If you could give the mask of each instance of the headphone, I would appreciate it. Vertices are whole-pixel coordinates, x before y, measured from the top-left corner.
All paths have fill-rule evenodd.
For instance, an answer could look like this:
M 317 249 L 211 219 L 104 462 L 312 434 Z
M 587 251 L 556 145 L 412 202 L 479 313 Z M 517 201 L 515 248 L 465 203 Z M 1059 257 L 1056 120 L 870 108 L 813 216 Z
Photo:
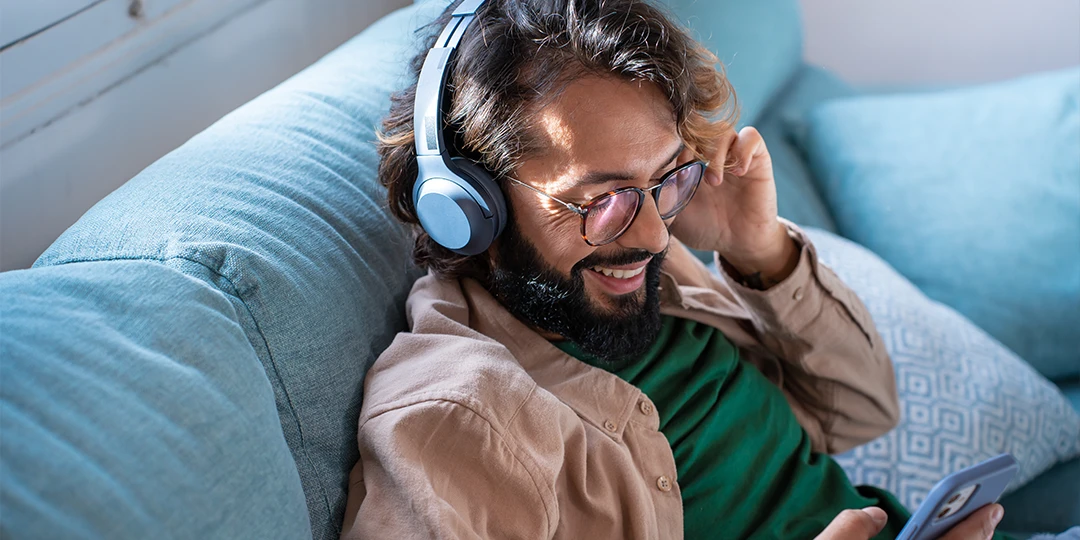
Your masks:
M 444 95 L 450 64 L 461 39 L 485 0 L 464 0 L 454 11 L 451 19 L 426 57 L 418 79 L 414 109 L 414 129 L 418 176 L 412 194 L 416 214 L 422 227 L 435 242 L 456 253 L 463 255 L 476 255 L 486 250 L 503 229 L 507 220 L 506 203 L 502 192 L 489 171 L 465 157 L 452 155 L 452 149 L 444 133 Z

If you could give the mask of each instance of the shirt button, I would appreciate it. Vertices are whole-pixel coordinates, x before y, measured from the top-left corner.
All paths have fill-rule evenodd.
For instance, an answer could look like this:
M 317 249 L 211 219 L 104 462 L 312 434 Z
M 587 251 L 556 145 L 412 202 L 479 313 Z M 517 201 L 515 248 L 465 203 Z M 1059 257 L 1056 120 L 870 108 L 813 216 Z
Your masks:
M 646 415 L 650 415 L 653 411 L 653 407 L 651 403 L 643 400 L 639 404 L 639 408 L 642 413 Z
M 611 432 L 615 432 L 617 429 L 617 425 L 613 422 L 609 420 L 608 420 L 604 422 L 604 428 Z
M 658 478 L 656 482 L 658 489 L 664 492 L 669 492 L 672 488 L 672 483 L 668 477 L 662 475 Z
M 803 297 L 803 292 L 802 288 L 796 288 L 793 295 L 793 299 L 796 301 L 800 301 Z

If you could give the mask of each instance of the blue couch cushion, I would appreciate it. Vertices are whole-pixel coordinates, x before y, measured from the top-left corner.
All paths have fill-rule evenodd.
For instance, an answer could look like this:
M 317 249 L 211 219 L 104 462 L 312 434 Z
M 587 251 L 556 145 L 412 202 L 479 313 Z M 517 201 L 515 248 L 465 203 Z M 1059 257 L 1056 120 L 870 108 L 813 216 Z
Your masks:
M 272 389 L 235 311 L 243 305 L 219 287 L 220 275 L 180 257 L 161 261 L 125 260 L 77 263 L 0 274 L 0 370 L 4 378 L 0 390 L 0 478 L 1 537 L 10 538 L 303 538 L 311 535 L 299 474 L 281 431 Z
M 421 6 L 404 9 L 382 20 L 305 71 L 229 115 L 153 165 L 98 204 L 56 242 L 35 264 L 38 269 L 74 261 L 130 259 L 184 259 L 213 270 L 244 307 L 237 312 L 246 338 L 263 366 L 275 399 L 282 432 L 299 470 L 315 539 L 338 538 L 344 509 L 349 471 L 359 457 L 355 437 L 365 371 L 404 324 L 404 300 L 418 273 L 411 261 L 412 236 L 388 215 L 385 191 L 376 181 L 375 127 L 389 107 L 389 94 L 399 88 L 414 47 L 413 28 L 434 18 L 436 10 Z M 240 444 L 229 448 L 241 456 L 262 450 Z M 232 504 L 249 504 L 242 497 Z
M 1075 68 L 976 88 L 906 95 L 863 97 L 826 102 L 811 113 L 804 139 L 814 175 L 842 234 L 874 250 L 931 297 L 956 308 L 1050 378 L 1080 376 L 1080 199 L 1080 70 Z
M 870 484 L 890 490 L 910 509 L 915 510 L 935 483 L 948 474 L 1003 452 L 1010 452 L 1019 462 L 1019 471 L 1008 491 L 1014 491 L 1061 462 L 1080 457 L 1080 417 L 1054 384 L 957 312 L 924 296 L 911 283 L 866 248 L 824 231 L 808 230 L 823 263 L 829 265 L 865 304 L 894 364 L 903 417 L 897 428 L 880 438 L 836 458 L 856 484 Z M 1050 530 L 1064 530 L 1073 523 L 1060 521 L 1063 515 L 1046 510 L 1029 515 L 1030 521 L 1039 521 Z M 1080 507 L 1080 490 L 1059 491 L 1055 504 L 1071 508 Z
M 783 90 L 773 101 L 756 126 L 767 143 L 772 161 L 778 197 L 778 209 L 781 216 L 801 225 L 836 232 L 836 226 L 827 206 L 818 191 L 807 163 L 790 131 L 801 126 L 804 117 L 817 105 L 827 100 L 856 95 L 856 90 L 833 74 L 819 67 L 804 65 Z

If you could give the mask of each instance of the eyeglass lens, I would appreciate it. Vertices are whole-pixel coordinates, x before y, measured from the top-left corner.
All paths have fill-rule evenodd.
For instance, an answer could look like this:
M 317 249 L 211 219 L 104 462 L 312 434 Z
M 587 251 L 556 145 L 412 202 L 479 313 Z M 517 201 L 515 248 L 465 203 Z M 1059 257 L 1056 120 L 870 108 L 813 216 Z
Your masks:
M 601 245 L 612 241 L 628 229 L 642 204 L 644 192 L 636 189 L 628 189 L 613 192 L 596 200 L 588 206 L 588 212 L 585 219 L 584 232 L 586 240 L 593 245 Z M 696 162 L 672 172 L 657 189 L 655 196 L 661 218 L 666 220 L 674 216 L 687 205 L 695 193 L 705 168 L 703 163 Z

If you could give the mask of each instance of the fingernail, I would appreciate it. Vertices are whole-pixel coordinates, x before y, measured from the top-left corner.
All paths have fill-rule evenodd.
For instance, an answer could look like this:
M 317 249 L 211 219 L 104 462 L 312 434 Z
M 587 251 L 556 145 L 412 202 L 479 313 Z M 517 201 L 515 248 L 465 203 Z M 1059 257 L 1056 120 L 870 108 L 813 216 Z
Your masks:
M 992 525 L 996 526 L 999 523 L 1003 516 L 1003 508 L 999 505 L 992 511 L 991 518 Z
M 883 526 L 887 520 L 887 516 L 884 511 L 879 508 L 873 506 L 862 508 L 862 511 L 869 515 L 876 525 Z

